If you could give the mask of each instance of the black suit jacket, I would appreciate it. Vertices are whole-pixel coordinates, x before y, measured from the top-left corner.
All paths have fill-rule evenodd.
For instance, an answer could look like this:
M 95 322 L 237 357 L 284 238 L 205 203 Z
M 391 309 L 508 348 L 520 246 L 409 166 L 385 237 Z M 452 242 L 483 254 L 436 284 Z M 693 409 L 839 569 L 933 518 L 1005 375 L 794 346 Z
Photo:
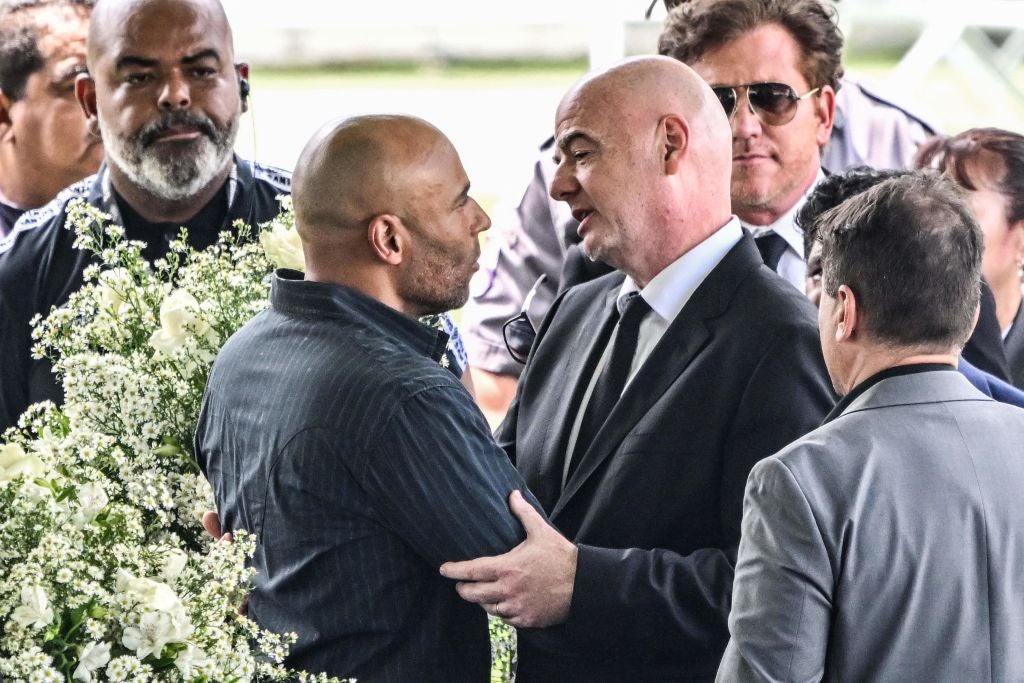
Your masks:
M 616 272 L 566 291 L 556 301 L 541 328 L 509 414 L 496 435 L 559 530 L 579 544 L 578 567 L 568 622 L 556 628 L 520 631 L 520 681 L 672 680 L 713 677 L 728 638 L 727 623 L 745 480 L 754 463 L 816 427 L 835 401 L 821 356 L 813 307 L 794 287 L 763 265 L 751 238 L 746 235 L 700 285 L 628 387 L 563 491 L 561 485 L 565 449 L 581 397 L 608 337 L 608 319 L 624 276 Z
M 1004 340 L 1006 356 L 1010 367 L 1011 383 L 1018 388 L 1024 389 L 1024 311 L 1019 310 L 1009 332 Z

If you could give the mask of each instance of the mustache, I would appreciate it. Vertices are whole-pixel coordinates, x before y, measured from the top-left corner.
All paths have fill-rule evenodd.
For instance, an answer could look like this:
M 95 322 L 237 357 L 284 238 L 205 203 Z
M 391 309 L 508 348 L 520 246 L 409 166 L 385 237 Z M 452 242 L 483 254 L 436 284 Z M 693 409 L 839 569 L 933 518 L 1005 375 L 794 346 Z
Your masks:
M 184 126 L 192 127 L 208 137 L 214 142 L 218 142 L 220 136 L 217 128 L 210 119 L 200 113 L 182 110 L 165 111 L 157 120 L 143 126 L 137 135 L 138 142 L 144 147 L 151 145 L 155 140 L 175 127 Z

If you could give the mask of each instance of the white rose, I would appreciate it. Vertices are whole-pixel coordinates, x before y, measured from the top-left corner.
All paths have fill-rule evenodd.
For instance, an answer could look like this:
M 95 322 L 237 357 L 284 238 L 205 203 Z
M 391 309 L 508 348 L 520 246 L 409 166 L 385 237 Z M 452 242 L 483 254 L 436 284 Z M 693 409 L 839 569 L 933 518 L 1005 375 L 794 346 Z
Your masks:
M 38 586 L 24 587 L 21 594 L 22 605 L 14 610 L 10 618 L 25 628 L 32 626 L 38 629 L 44 628 L 52 622 L 54 615 L 53 611 L 49 604 L 48 596 L 44 589 Z
M 168 585 L 151 579 L 136 577 L 122 569 L 117 573 L 116 586 L 118 591 L 132 596 L 139 605 L 146 609 L 164 612 L 175 612 L 182 608 L 179 598 Z
M 101 644 L 94 642 L 86 646 L 81 653 L 78 665 L 73 672 L 73 679 L 85 683 L 90 683 L 93 679 L 93 672 L 105 666 L 110 660 L 110 645 L 106 643 Z
M 24 476 L 30 480 L 42 476 L 45 472 L 45 466 L 41 459 L 33 453 L 26 453 L 19 444 L 7 444 L 0 448 L 0 481 L 10 481 L 20 476 Z
M 172 292 L 162 303 L 160 309 L 160 319 L 161 327 L 152 334 L 149 341 L 151 346 L 162 352 L 169 354 L 184 344 L 190 334 L 203 335 L 209 331 L 209 325 L 199 318 L 196 314 L 200 306 L 194 296 L 185 290 L 179 289 Z
M 279 223 L 275 223 L 272 228 L 263 230 L 260 234 L 259 239 L 268 258 L 278 267 L 304 271 L 305 265 L 302 244 L 297 231 L 293 228 L 287 227 Z

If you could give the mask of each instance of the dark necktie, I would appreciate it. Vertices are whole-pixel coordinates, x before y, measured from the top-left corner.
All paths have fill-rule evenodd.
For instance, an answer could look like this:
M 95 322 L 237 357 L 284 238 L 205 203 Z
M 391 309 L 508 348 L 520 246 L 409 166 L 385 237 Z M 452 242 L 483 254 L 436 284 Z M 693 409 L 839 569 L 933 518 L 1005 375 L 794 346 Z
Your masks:
M 768 232 L 755 238 L 755 243 L 760 253 L 765 264 L 773 270 L 777 270 L 777 268 L 782 256 L 786 251 L 788 247 L 787 243 L 784 238 L 774 232 Z
M 644 317 L 651 309 L 638 292 L 631 292 L 620 306 L 621 315 L 615 329 L 609 357 L 596 382 L 581 423 L 567 473 L 567 480 L 573 473 L 596 435 L 604 424 L 610 412 L 621 396 L 628 377 L 636 350 L 640 325 Z

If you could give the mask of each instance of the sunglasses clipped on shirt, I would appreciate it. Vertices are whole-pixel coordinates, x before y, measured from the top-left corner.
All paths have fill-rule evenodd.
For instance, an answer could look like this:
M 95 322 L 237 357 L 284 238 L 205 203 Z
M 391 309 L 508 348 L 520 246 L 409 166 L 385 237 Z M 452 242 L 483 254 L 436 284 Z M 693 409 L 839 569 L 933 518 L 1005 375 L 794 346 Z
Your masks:
M 764 82 L 732 86 L 716 86 L 712 88 L 730 120 L 735 113 L 739 104 L 739 90 L 745 90 L 749 109 L 763 124 L 771 126 L 781 126 L 793 121 L 799 102 L 819 92 L 821 88 L 817 87 L 800 96 L 794 89 L 786 84 L 774 82 Z
M 517 315 L 505 322 L 502 328 L 503 336 L 508 352 L 517 363 L 525 364 L 528 356 L 536 337 L 536 331 L 528 316 L 528 310 L 540 286 L 546 279 L 546 275 L 542 274 L 527 293 L 520 311 Z

